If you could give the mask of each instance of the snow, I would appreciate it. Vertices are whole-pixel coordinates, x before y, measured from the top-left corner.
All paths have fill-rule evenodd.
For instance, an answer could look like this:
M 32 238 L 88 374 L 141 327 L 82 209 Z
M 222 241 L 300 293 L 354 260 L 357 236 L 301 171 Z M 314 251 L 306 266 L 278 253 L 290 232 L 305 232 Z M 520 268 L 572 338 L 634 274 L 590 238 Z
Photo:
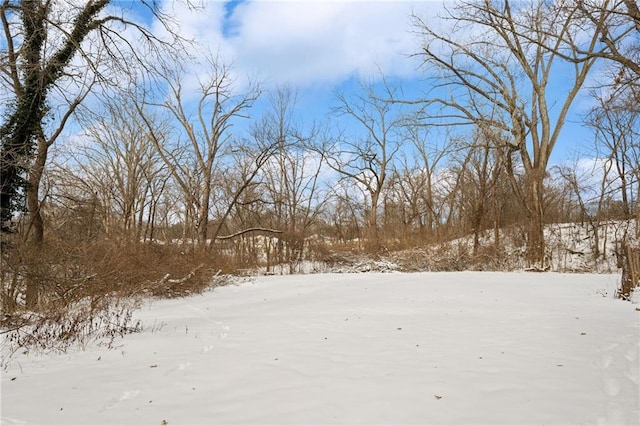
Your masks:
M 613 298 L 619 275 L 462 272 L 456 273 L 384 273 L 268 276 L 183 299 L 149 301 L 135 314 L 144 322 L 144 330 L 118 341 L 116 350 L 97 345 L 61 354 L 16 353 L 9 359 L 3 359 L 1 424 L 148 424 L 152 425 L 219 424 L 537 424 L 639 424 L 640 313 L 634 304 Z
M 398 269 L 405 271 L 501 270 L 520 271 L 528 269 L 532 266 L 526 259 L 526 229 L 518 227 L 500 229 L 500 249 L 494 249 L 494 230 L 484 230 L 479 235 L 480 245 L 477 256 L 473 256 L 473 236 L 469 235 L 439 244 L 434 244 L 390 253 L 390 260 L 396 264 Z M 587 272 L 612 273 L 619 270 L 617 253 L 623 244 L 640 245 L 636 233 L 635 220 L 628 221 L 603 221 L 591 224 L 587 223 L 557 223 L 545 225 L 545 268 L 555 272 Z

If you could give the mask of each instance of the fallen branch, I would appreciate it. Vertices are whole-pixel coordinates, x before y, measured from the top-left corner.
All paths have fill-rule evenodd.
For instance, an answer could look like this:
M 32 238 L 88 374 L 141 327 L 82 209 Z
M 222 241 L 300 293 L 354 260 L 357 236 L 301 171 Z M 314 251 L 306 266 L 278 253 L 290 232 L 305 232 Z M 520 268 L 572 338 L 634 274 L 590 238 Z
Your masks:
M 536 273 L 548 272 L 550 269 L 550 265 L 549 265 L 542 267 L 538 266 L 534 266 L 527 268 L 524 269 L 525 272 L 538 272 Z
M 200 265 L 190 272 L 190 273 L 183 277 L 178 279 L 170 279 L 171 275 L 170 274 L 166 274 L 158 283 L 159 284 L 163 284 L 167 283 L 172 284 L 180 284 L 185 282 L 194 277 L 196 272 L 204 266 L 204 264 L 200 264 Z
M 257 227 L 253 227 L 255 228 L 250 228 L 243 230 L 237 232 L 229 235 L 221 236 L 216 237 L 217 240 L 225 240 L 232 239 L 250 232 L 261 232 L 279 234 L 284 232 L 281 230 L 276 230 L 267 228 Z
M 576 255 L 580 255 L 584 256 L 584 252 L 580 251 L 577 251 L 570 248 L 566 248 L 566 251 L 570 253 L 571 254 Z

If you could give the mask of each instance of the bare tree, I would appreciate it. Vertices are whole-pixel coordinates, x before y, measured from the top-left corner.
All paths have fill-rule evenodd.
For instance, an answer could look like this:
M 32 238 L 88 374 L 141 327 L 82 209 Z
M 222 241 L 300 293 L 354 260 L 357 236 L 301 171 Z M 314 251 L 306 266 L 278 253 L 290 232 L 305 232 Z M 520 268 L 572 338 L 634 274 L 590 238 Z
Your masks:
M 112 0 L 86 0 L 82 2 L 40 0 L 24 1 L 3 0 L 0 6 L 0 17 L 6 41 L 0 59 L 0 77 L 7 89 L 5 117 L 0 128 L 1 153 L 0 204 L 0 219 L 4 224 L 20 206 L 21 195 L 26 193 L 27 207 L 30 214 L 29 230 L 36 245 L 43 243 L 44 231 L 38 195 L 49 149 L 60 135 L 76 109 L 98 85 L 104 86 L 114 83 L 114 70 L 130 70 L 142 61 L 130 40 L 125 39 L 126 29 L 135 28 L 146 46 L 153 49 L 163 43 L 143 26 L 125 18 L 127 14 L 124 8 L 121 14 L 108 14 L 108 7 Z M 165 20 L 156 4 L 148 3 L 149 10 L 157 17 Z
M 522 204 L 529 223 L 527 248 L 529 260 L 535 264 L 543 265 L 545 253 L 543 227 L 545 219 L 544 208 L 544 181 L 549 160 L 574 101 L 596 61 L 595 53 L 606 49 L 599 40 L 602 34 L 599 30 L 586 36 L 582 30 L 584 19 L 580 19 L 574 8 L 567 8 L 565 3 L 531 0 L 514 4 L 507 0 L 499 2 L 483 1 L 460 1 L 448 11 L 447 22 L 461 31 L 438 31 L 419 17 L 415 17 L 416 26 L 424 39 L 424 46 L 419 54 L 424 60 L 424 69 L 433 76 L 434 90 L 426 103 L 426 116 L 451 124 L 474 125 L 487 129 L 487 134 L 496 135 L 493 143 L 500 146 L 507 144 L 513 154 L 518 156 L 524 170 L 526 186 L 522 187 L 513 176 L 512 185 Z M 551 94 L 551 84 L 562 74 L 562 90 L 556 87 Z
M 316 144 L 317 131 L 314 127 L 305 132 L 295 119 L 296 93 L 289 87 L 280 87 L 271 97 L 270 108 L 254 130 L 254 137 L 263 141 L 262 145 L 275 147 L 274 156 L 266 163 L 262 174 L 275 222 L 271 227 L 283 231 L 282 235 L 278 236 L 279 244 L 277 248 L 278 261 L 288 263 L 292 273 L 296 264 L 303 259 L 305 244 L 311 228 L 316 222 L 325 200 L 319 198 L 320 174 L 324 165 L 324 155 L 308 148 Z
M 275 153 L 277 149 L 275 145 L 264 145 L 261 140 L 253 141 L 242 139 L 239 143 L 229 149 L 230 156 L 233 160 L 218 177 L 218 188 L 226 187 L 224 191 L 220 191 L 217 204 L 215 202 L 217 224 L 211 238 L 211 244 L 216 240 L 228 240 L 243 236 L 250 233 L 265 233 L 270 234 L 281 233 L 281 230 L 268 228 L 261 226 L 250 226 L 235 230 L 230 235 L 221 235 L 222 230 L 235 207 L 239 204 L 252 204 L 258 200 L 248 201 L 245 195 L 250 195 L 260 184 L 258 177 L 260 173 Z
M 162 84 L 167 90 L 166 98 L 158 103 L 146 98 L 144 105 L 158 108 L 167 113 L 177 124 L 178 132 L 175 136 L 179 142 L 185 142 L 182 146 L 183 152 L 188 158 L 177 159 L 173 154 L 176 147 L 156 133 L 143 108 L 139 105 L 139 112 L 146 123 L 153 143 L 186 196 L 185 201 L 195 207 L 197 236 L 198 244 L 205 248 L 209 235 L 209 226 L 212 191 L 216 173 L 221 171 L 219 166 L 222 154 L 231 137 L 230 130 L 236 119 L 247 118 L 246 112 L 259 95 L 258 87 L 252 86 L 243 94 L 239 94 L 231 68 L 219 56 L 207 56 L 195 93 L 190 93 L 184 84 L 185 69 L 178 63 L 164 63 L 159 71 Z M 191 100 L 193 96 L 197 97 L 196 101 Z
M 593 234 L 593 260 L 596 261 L 601 255 L 606 257 L 606 232 L 604 232 L 605 241 L 602 245 L 602 250 L 600 243 L 600 229 L 602 221 L 608 219 L 605 215 L 607 207 L 612 198 L 610 188 L 611 180 L 610 176 L 614 163 L 610 158 L 602 162 L 598 161 L 594 163 L 593 170 L 586 170 L 578 171 L 579 167 L 575 164 L 571 167 L 567 166 L 555 168 L 559 174 L 567 183 L 576 198 L 581 214 L 581 221 L 586 221 Z M 592 178 L 598 174 L 602 173 L 599 181 Z
M 406 238 L 416 239 L 423 242 L 434 238 L 439 227 L 442 210 L 442 203 L 438 202 L 436 191 L 436 183 L 438 170 L 443 167 L 453 147 L 448 142 L 446 135 L 430 134 L 427 127 L 416 121 L 408 120 L 401 132 L 406 143 L 397 164 L 393 166 L 393 177 L 388 190 L 393 200 L 399 205 L 403 206 L 401 215 L 405 226 Z M 385 212 L 385 216 L 392 212 Z
M 44 229 L 39 194 L 50 148 L 60 136 L 79 105 L 98 88 L 113 85 L 123 73 L 129 76 L 136 73 L 135 67 L 144 62 L 134 46 L 138 44 L 127 38 L 132 28 L 141 39 L 135 40 L 146 47 L 145 56 L 157 53 L 159 46 L 168 46 L 143 26 L 125 17 L 129 14 L 124 6 L 111 15 L 108 6 L 117 3 L 110 0 L 61 1 L 41 0 L 3 0 L 0 4 L 0 19 L 5 40 L 0 55 L 0 77 L 2 81 L 3 117 L 0 126 L 0 218 L 3 232 L 9 230 L 7 224 L 15 212 L 23 209 L 25 198 L 29 221 L 24 238 L 30 240 L 35 250 L 41 250 L 44 238 Z M 38 283 L 28 281 L 26 292 L 26 306 L 35 307 L 38 299 Z M 153 2 L 145 3 L 151 13 L 166 23 L 166 17 L 161 14 L 159 6 Z
M 362 200 L 364 196 L 360 187 L 355 182 L 343 179 L 337 181 L 331 191 L 328 207 L 328 217 L 334 236 L 338 242 L 349 245 L 357 241 L 357 247 L 361 248 L 360 244 L 364 233 L 363 228 L 365 220 L 364 206 Z
M 619 92 L 615 98 L 611 98 L 607 90 L 594 94 L 597 104 L 592 110 L 587 118 L 587 125 L 593 129 L 597 151 L 602 153 L 603 159 L 610 162 L 616 174 L 616 186 L 610 190 L 620 194 L 624 219 L 631 219 L 634 205 L 638 211 L 638 193 L 640 182 L 640 144 L 638 140 L 640 136 L 640 117 L 638 116 L 639 108 L 629 87 L 626 91 Z
M 84 125 L 86 138 L 83 145 L 78 148 L 79 154 L 73 155 L 79 168 L 88 176 L 94 177 L 94 190 L 108 209 L 115 217 L 120 229 L 129 237 L 139 241 L 153 225 L 152 217 L 170 174 L 150 139 L 146 126 L 140 117 L 131 99 L 125 95 L 114 97 L 100 112 L 85 111 L 81 121 Z M 168 125 L 148 116 L 156 132 L 166 131 Z
M 488 224 L 491 219 L 494 229 L 494 238 L 499 240 L 500 204 L 497 195 L 496 188 L 500 180 L 504 175 L 503 157 L 493 143 L 494 138 L 479 129 L 475 129 L 470 141 L 459 151 L 460 157 L 454 170 L 462 175 L 462 185 L 460 191 L 463 213 L 473 236 L 473 255 L 477 254 L 480 247 L 480 234 L 483 229 L 489 228 Z M 494 247 L 499 248 L 499 242 Z
M 339 117 L 352 120 L 362 129 L 362 134 L 349 135 L 325 150 L 328 166 L 346 178 L 356 182 L 363 190 L 367 197 L 365 232 L 370 243 L 374 245 L 378 245 L 378 210 L 381 196 L 394 160 L 402 145 L 402 130 L 407 118 L 398 104 L 384 99 L 376 91 L 375 84 L 360 82 L 360 93 L 351 98 L 339 93 L 336 96 L 338 104 L 333 111 Z M 385 86 L 385 97 L 392 98 L 396 89 Z

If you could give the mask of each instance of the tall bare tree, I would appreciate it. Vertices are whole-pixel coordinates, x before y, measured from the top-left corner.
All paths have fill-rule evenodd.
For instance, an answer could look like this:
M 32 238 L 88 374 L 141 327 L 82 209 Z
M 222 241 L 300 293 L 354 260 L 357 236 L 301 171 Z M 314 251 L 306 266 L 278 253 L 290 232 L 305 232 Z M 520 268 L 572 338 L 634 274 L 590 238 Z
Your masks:
M 442 213 L 442 204 L 438 202 L 436 191 L 437 174 L 439 169 L 445 166 L 445 162 L 452 149 L 445 136 L 429 132 L 429 128 L 417 121 L 407 120 L 402 132 L 405 143 L 399 157 L 399 161 L 393 167 L 393 176 L 389 186 L 388 194 L 394 202 L 402 207 L 401 215 L 405 226 L 405 239 L 423 242 L 433 239 L 436 235 Z M 385 211 L 385 216 L 393 213 Z
M 445 119 L 450 124 L 473 125 L 487 129 L 487 134 L 495 135 L 494 144 L 502 146 L 506 143 L 512 154 L 518 157 L 524 170 L 526 183 L 523 188 L 513 176 L 512 185 L 522 204 L 529 223 L 527 249 L 530 263 L 543 264 L 545 253 L 543 226 L 545 221 L 544 206 L 544 182 L 550 157 L 558 141 L 570 109 L 597 59 L 596 53 L 606 51 L 608 47 L 600 41 L 603 34 L 600 27 L 588 34 L 584 33 L 585 18 L 580 16 L 570 1 L 552 2 L 540 0 L 529 0 L 521 2 L 482 0 L 478 1 L 459 1 L 447 11 L 446 22 L 459 31 L 436 30 L 432 25 L 416 16 L 414 22 L 424 41 L 420 55 L 424 61 L 424 69 L 433 77 L 434 90 L 426 101 L 427 118 Z
M 58 1 L 44 0 L 3 0 L 0 6 L 0 19 L 6 41 L 0 55 L 0 76 L 7 91 L 4 117 L 0 126 L 0 220 L 4 225 L 20 206 L 25 195 L 30 219 L 29 231 L 36 246 L 42 243 L 44 232 L 38 195 L 49 149 L 60 135 L 76 109 L 98 85 L 113 84 L 115 72 L 126 70 L 130 72 L 135 65 L 141 63 L 141 58 L 125 35 L 130 28 L 136 29 L 146 47 L 153 49 L 163 43 L 143 26 L 125 18 L 128 13 L 123 5 L 121 13 L 110 13 L 111 0 Z M 165 20 L 157 4 L 145 2 L 145 6 L 158 18 Z
M 46 0 L 3 0 L 0 4 L 0 20 L 5 41 L 0 51 L 0 78 L 2 82 L 2 120 L 0 124 L 0 219 L 3 232 L 12 230 L 8 224 L 17 211 L 28 210 L 28 223 L 25 236 L 37 251 L 42 248 L 45 233 L 39 193 L 50 149 L 63 132 L 78 106 L 100 87 L 107 87 L 116 83 L 119 76 L 136 74 L 135 67 L 144 61 L 134 46 L 145 45 L 145 56 L 157 53 L 159 46 L 168 46 L 142 25 L 128 19 L 129 13 L 125 6 L 111 0 L 58 1 Z M 27 282 L 26 305 L 33 308 L 38 302 L 38 282 Z M 145 2 L 151 13 L 166 22 L 157 3 Z M 133 43 L 132 36 L 141 38 Z
M 473 255 L 477 254 L 480 247 L 480 233 L 492 222 L 494 229 L 494 238 L 499 239 L 499 200 L 494 199 L 497 195 L 496 188 L 500 179 L 504 174 L 503 156 L 494 145 L 492 135 L 485 134 L 479 129 L 475 129 L 469 141 L 467 141 L 459 152 L 459 158 L 453 168 L 462 175 L 462 184 L 460 194 L 462 200 L 461 207 L 467 223 L 473 235 Z M 495 248 L 500 247 L 497 242 Z M 492 212 L 493 217 L 489 217 Z

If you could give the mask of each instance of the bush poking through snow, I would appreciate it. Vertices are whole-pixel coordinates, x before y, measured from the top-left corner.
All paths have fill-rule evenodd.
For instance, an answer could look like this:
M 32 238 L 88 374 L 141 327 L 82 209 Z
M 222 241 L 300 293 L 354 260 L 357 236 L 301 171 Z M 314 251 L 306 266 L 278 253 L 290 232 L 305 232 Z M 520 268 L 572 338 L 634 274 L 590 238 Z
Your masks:
M 141 322 L 133 318 L 133 313 L 138 304 L 130 299 L 114 299 L 110 300 L 94 301 L 84 300 L 65 309 L 47 313 L 26 312 L 20 315 L 6 316 L 3 320 L 3 350 L 11 354 L 19 350 L 29 351 L 62 353 L 71 348 L 86 348 L 89 343 L 96 342 L 109 348 L 113 348 L 117 339 L 131 333 L 141 332 L 142 328 Z

